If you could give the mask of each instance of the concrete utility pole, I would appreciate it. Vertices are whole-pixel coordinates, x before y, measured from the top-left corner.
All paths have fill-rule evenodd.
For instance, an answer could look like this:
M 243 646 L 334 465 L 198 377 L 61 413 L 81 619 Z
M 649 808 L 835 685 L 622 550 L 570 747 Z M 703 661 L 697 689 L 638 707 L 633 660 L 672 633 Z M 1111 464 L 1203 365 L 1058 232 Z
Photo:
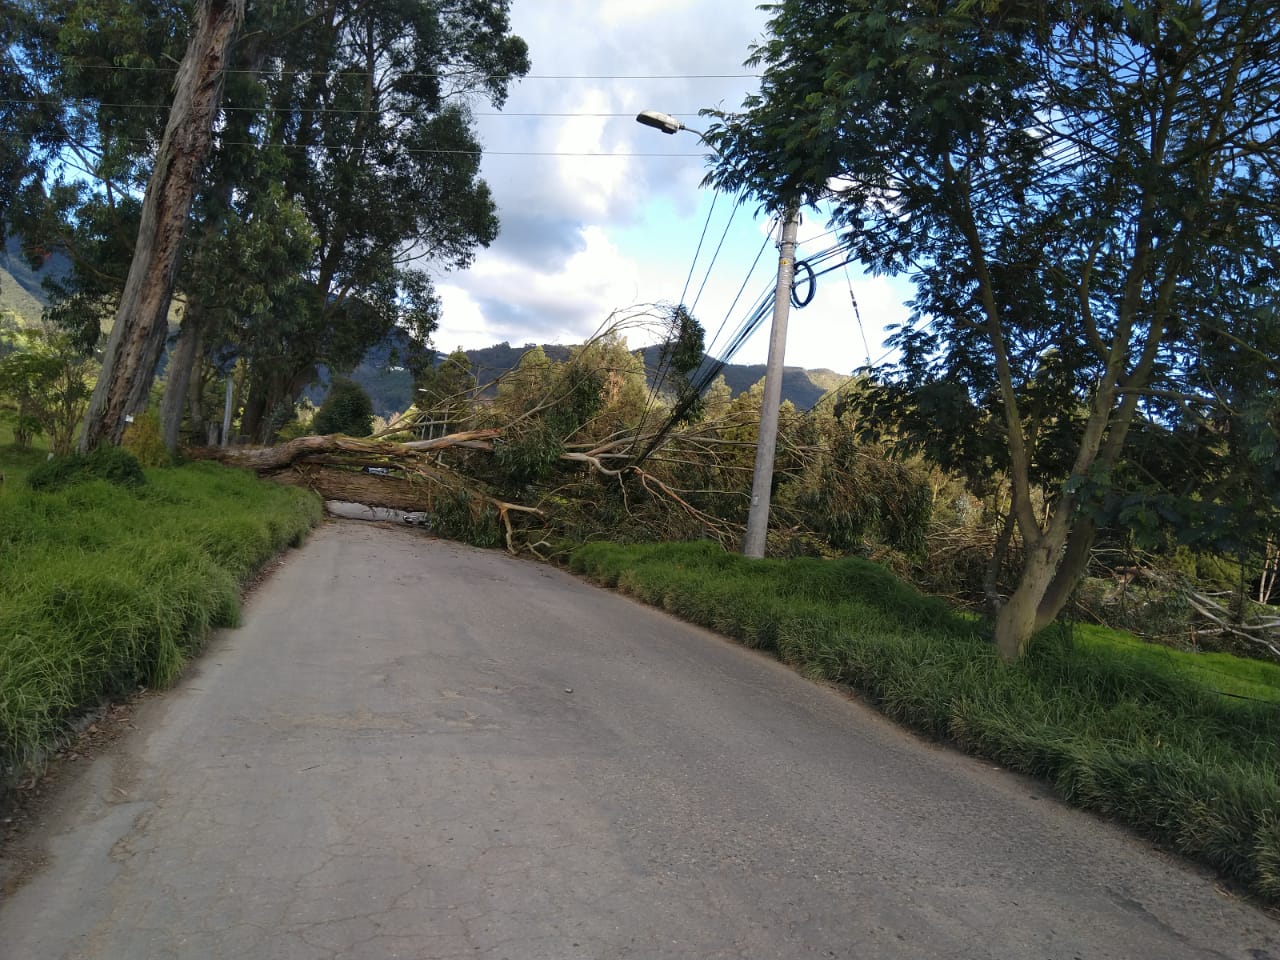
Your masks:
M 770 341 L 750 506 L 742 553 L 749 558 L 763 558 L 765 554 L 777 433 L 787 327 L 794 276 L 794 255 L 800 219 L 798 206 L 790 206 L 785 211 Z M 660 130 L 670 136 L 683 129 L 694 134 L 710 147 L 703 133 L 687 126 L 672 115 L 646 109 L 637 115 L 637 122 Z
M 747 558 L 763 558 L 765 553 L 776 445 L 787 328 L 794 275 L 794 255 L 800 219 L 798 208 L 793 206 L 785 211 L 773 315 L 753 479 L 752 494 L 742 552 Z

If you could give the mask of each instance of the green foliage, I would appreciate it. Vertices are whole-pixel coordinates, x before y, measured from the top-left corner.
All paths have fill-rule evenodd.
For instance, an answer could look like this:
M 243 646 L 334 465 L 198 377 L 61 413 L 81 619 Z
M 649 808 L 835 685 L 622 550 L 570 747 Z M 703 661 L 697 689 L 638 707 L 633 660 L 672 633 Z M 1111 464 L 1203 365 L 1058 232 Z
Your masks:
M 470 416 L 477 386 L 471 363 L 465 351 L 460 346 L 437 364 L 426 366 L 414 380 L 414 405 L 436 420 L 443 420 L 452 432 L 458 431 Z
M 134 421 L 127 426 L 123 435 L 121 446 L 135 457 L 142 466 L 149 468 L 171 466 L 172 457 L 165 445 L 159 417 L 156 412 L 149 410 L 135 417 Z
M 809 676 L 852 686 L 891 717 L 1015 770 L 1047 780 L 1070 802 L 1121 820 L 1168 847 L 1207 864 L 1271 902 L 1280 902 L 1280 777 L 1280 737 L 1280 668 L 1222 656 L 1207 659 L 1174 653 L 1109 631 L 1050 629 L 1017 664 L 1004 665 L 970 622 L 927 599 L 882 569 L 863 561 L 747 561 L 706 543 L 624 547 L 596 542 L 573 552 L 571 569 L 752 646 L 768 649 Z M 1264 701 L 1223 697 L 1221 690 Z
M 917 553 L 924 545 L 932 510 L 932 494 L 926 479 L 915 470 L 886 456 L 882 449 L 859 445 L 850 430 L 839 429 L 831 438 L 818 476 L 798 493 L 797 506 L 815 530 L 842 551 L 860 549 L 866 540 Z
M 675 395 L 676 411 L 683 411 L 678 419 L 682 422 L 691 423 L 700 419 L 705 411 L 701 396 L 695 393 L 690 378 L 702 363 L 705 356 L 705 331 L 683 304 L 671 309 L 669 317 L 670 337 L 662 343 L 659 353 L 659 367 L 663 372 Z
M 517 493 L 546 480 L 557 470 L 560 464 L 559 458 L 564 451 L 564 441 L 546 420 L 539 419 L 517 431 L 509 431 L 494 447 L 494 461 L 497 469 L 496 480 L 499 487 L 508 492 Z
M 439 536 L 487 548 L 499 546 L 502 542 L 502 534 L 498 512 L 491 504 L 476 499 L 463 492 L 438 497 L 433 501 L 431 513 L 432 528 Z
M 552 364 L 541 345 L 526 350 L 520 357 L 515 367 L 498 380 L 495 407 L 504 418 L 512 420 L 534 409 L 547 399 L 552 388 Z
M 27 483 L 32 490 L 51 493 L 82 482 L 100 480 L 116 486 L 130 488 L 140 487 L 146 483 L 146 477 L 137 458 L 125 448 L 102 445 L 87 454 L 74 453 L 55 456 L 29 472 Z
M 368 436 L 372 431 L 373 413 L 372 402 L 366 393 L 355 383 L 345 378 L 338 378 L 333 381 L 329 393 L 317 412 L 312 423 L 313 432 L 320 435 L 341 434 L 356 437 Z
M 426 271 L 401 257 L 411 247 L 420 261 L 460 268 L 496 236 L 498 224 L 491 192 L 479 175 L 480 153 L 471 110 L 479 101 L 501 106 L 511 82 L 529 69 L 527 45 L 511 33 L 508 0 L 443 5 L 418 2 L 375 4 L 338 0 L 324 16 L 304 4 L 248 4 L 240 42 L 222 80 L 224 118 L 194 205 L 185 258 L 176 282 L 201 326 L 207 359 L 231 346 L 250 366 L 242 431 L 264 441 L 273 430 L 275 411 L 290 408 L 321 365 L 350 370 L 367 349 L 396 327 L 421 351 L 438 320 L 439 302 Z M 141 196 L 167 116 L 173 66 L 183 57 L 193 9 L 190 3 L 50 0 L 5 8 L 6 44 L 0 56 L 0 182 L 1 216 L 37 249 L 65 245 L 74 252 L 72 273 L 54 292 L 52 315 L 88 348 L 99 338 L 103 319 L 113 314 L 138 230 Z M 87 176 L 58 176 L 59 159 L 71 152 L 95 157 Z
M 24 445 L 36 431 L 49 436 L 55 455 L 69 453 L 78 427 L 87 408 L 97 369 L 97 363 L 79 351 L 70 336 L 53 327 L 46 327 L 20 332 L 16 338 L 15 348 L 0 357 L 0 406 L 8 408 L 18 440 Z
M 761 88 L 737 112 L 720 112 L 708 136 L 721 153 L 713 179 L 721 186 L 744 190 L 772 208 L 827 198 L 838 181 L 834 219 L 852 255 L 873 270 L 909 275 L 916 287 L 911 321 L 892 333 L 898 356 L 870 391 L 872 428 L 896 433 L 970 480 L 979 495 L 1007 472 L 1024 550 L 1017 599 L 1001 610 L 1001 646 L 1009 656 L 1023 648 L 1033 626 L 1058 610 L 1083 570 L 1095 528 L 1110 522 L 1155 529 L 1161 512 L 1187 537 L 1246 538 L 1255 553 L 1276 528 L 1278 450 L 1274 249 L 1280 238 L 1273 207 L 1280 143 L 1272 134 L 1274 98 L 1280 94 L 1280 25 L 1263 0 L 1154 4 L 1075 3 L 910 5 L 890 0 L 855 0 L 839 4 L 786 0 L 770 6 L 769 32 L 749 61 L 764 70 Z M 1138 463 L 1130 433 L 1167 431 L 1172 425 L 1180 440 Z M 1043 513 L 1031 509 L 1036 484 L 1046 492 Z M 1264 504 L 1264 524 L 1255 523 L 1252 503 Z
M 0 496 L 0 626 L 0 768 L 34 758 L 66 733 L 73 718 L 105 697 L 171 682 L 211 628 L 236 622 L 240 585 L 285 544 L 296 544 L 322 516 L 316 497 L 298 489 L 260 482 L 250 474 L 206 463 L 154 472 L 145 486 L 128 487 L 91 480 L 48 492 L 8 491 Z M 123 464 L 128 453 L 104 446 L 93 456 Z

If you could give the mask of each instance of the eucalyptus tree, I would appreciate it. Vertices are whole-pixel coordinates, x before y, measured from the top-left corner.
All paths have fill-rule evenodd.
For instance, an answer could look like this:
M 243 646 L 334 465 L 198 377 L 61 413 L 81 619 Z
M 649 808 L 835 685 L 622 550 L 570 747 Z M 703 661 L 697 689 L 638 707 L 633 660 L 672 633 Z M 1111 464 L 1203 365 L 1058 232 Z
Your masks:
M 269 412 L 291 402 L 322 365 L 350 367 L 396 323 L 405 327 L 420 347 L 434 327 L 438 310 L 427 268 L 463 266 L 498 230 L 492 197 L 478 174 L 480 148 L 472 130 L 470 107 L 483 100 L 501 106 L 510 82 L 528 70 L 527 47 L 510 32 L 507 0 L 291 0 L 248 6 L 246 23 L 226 56 L 225 101 L 217 114 L 208 161 L 194 165 L 189 178 L 195 202 L 174 286 L 185 303 L 184 333 L 171 353 L 165 413 L 167 439 L 175 443 L 184 387 L 203 355 L 239 352 L 250 369 L 244 428 L 263 439 L 271 433 Z M 5 163 L 5 194 L 31 247 L 60 247 L 73 257 L 73 274 L 55 294 L 54 317 L 79 329 L 87 347 L 120 302 L 143 212 L 142 194 L 161 148 L 176 65 L 187 46 L 187 27 L 203 7 L 189 0 L 139 4 L 118 0 L 18 0 L 4 15 L 16 27 L 0 71 L 6 92 L 17 83 L 44 111 L 57 142 L 44 151 L 47 168 Z M 166 323 L 150 323 L 143 353 L 130 363 L 131 405 L 142 402 L 154 376 Z
M 173 99 L 142 201 L 137 239 L 112 329 L 104 348 L 102 370 L 87 411 L 79 445 L 83 453 L 104 442 L 118 444 L 133 413 L 145 407 L 166 336 L 170 306 L 191 207 L 218 114 L 226 63 L 244 12 L 244 0 L 199 0 L 191 16 L 189 42 L 175 78 Z
M 265 440 L 271 432 L 270 412 L 292 402 L 322 363 L 340 369 L 354 365 L 366 350 L 399 324 L 421 345 L 434 327 L 439 310 L 427 269 L 468 265 L 477 246 L 490 243 L 499 229 L 495 205 L 479 171 L 481 149 L 473 130 L 471 104 L 486 101 L 500 108 L 511 82 L 529 70 L 526 44 L 510 32 L 507 0 L 329 0 L 295 4 L 291 19 L 275 26 L 261 75 L 267 94 L 257 137 L 281 158 L 276 173 L 287 197 L 301 208 L 315 236 L 315 253 L 291 294 L 274 304 L 264 323 L 246 323 L 237 335 L 250 365 L 250 387 L 241 430 Z
M 0 217 L 4 230 L 17 232 L 34 262 L 55 249 L 70 258 L 72 274 L 52 289 L 56 319 L 69 324 L 84 345 L 96 343 L 101 323 L 113 315 L 137 235 L 141 204 L 154 150 L 164 128 L 174 64 L 182 57 L 187 36 L 175 27 L 186 22 L 181 3 L 130 4 L 127 0 L 15 0 L 3 8 L 5 44 L 0 53 L 0 133 L 5 149 L 0 152 Z
M 998 440 L 981 453 L 1009 475 L 1024 557 L 1016 587 L 996 614 L 996 645 L 1008 659 L 1021 655 L 1034 631 L 1056 617 L 1085 568 L 1099 523 L 1098 507 L 1126 456 L 1131 428 L 1159 416 L 1157 397 L 1204 397 L 1196 359 L 1210 331 L 1231 332 L 1250 303 L 1239 278 L 1271 299 L 1276 269 L 1276 173 L 1280 158 L 1280 23 L 1262 0 L 1178 0 L 1152 5 L 1071 0 L 1018 3 L 786 0 L 773 6 L 769 35 L 748 61 L 765 69 L 760 93 L 748 99 L 740 115 L 720 114 L 709 137 L 724 155 L 714 175 L 722 185 L 746 189 L 769 205 L 832 198 L 849 252 L 877 271 L 909 274 L 916 283 L 913 318 L 893 336 L 903 361 L 884 375 L 907 395 Z M 1032 493 L 1038 477 L 1047 485 L 1048 508 L 1038 512 Z M 1220 282 L 1205 282 L 1204 265 L 1215 263 Z

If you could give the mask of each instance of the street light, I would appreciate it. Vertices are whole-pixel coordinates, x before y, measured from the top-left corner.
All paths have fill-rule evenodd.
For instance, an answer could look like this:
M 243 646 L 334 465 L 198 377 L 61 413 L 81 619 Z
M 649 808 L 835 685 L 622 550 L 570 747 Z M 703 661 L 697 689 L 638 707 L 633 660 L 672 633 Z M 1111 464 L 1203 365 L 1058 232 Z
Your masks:
M 798 206 L 790 205 L 785 210 L 766 373 L 750 505 L 742 552 L 747 558 L 763 558 L 765 553 L 780 406 L 786 335 L 794 273 L 794 256 L 800 218 Z M 688 127 L 671 115 L 646 109 L 636 116 L 637 122 L 671 135 L 681 130 L 688 130 L 709 146 L 704 133 Z
M 680 130 L 688 128 L 673 116 L 653 110 L 646 110 L 639 113 L 636 118 L 638 123 L 658 129 L 667 134 L 673 135 Z M 698 134 L 698 131 L 690 131 Z

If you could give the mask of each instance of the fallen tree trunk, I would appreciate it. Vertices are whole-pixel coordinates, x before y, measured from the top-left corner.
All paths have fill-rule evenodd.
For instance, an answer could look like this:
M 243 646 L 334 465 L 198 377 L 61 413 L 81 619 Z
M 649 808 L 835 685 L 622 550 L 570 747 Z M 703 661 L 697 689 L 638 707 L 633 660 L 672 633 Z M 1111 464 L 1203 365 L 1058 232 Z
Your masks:
M 430 440 L 405 443 L 354 438 L 338 435 L 304 436 L 274 447 L 248 448 L 196 448 L 189 452 L 194 459 L 214 460 L 232 466 L 250 469 L 274 481 L 309 488 L 325 499 L 417 512 L 430 512 L 439 496 L 462 493 L 474 501 L 495 507 L 504 518 L 511 505 L 481 489 L 473 480 L 439 464 L 436 455 L 443 450 L 460 448 L 490 450 L 497 430 L 473 430 Z M 531 507 L 523 510 L 538 513 Z
M 368 440 L 337 435 L 303 436 L 273 447 L 193 448 L 189 453 L 193 459 L 213 460 L 259 472 L 283 470 L 299 460 L 324 455 L 345 455 L 355 465 L 376 465 L 380 460 L 396 465 L 413 460 L 412 454 L 421 454 L 456 447 L 476 449 L 492 449 L 492 440 L 501 433 L 496 428 L 457 433 L 430 440 L 403 443 L 383 440 Z
M 411 512 L 425 512 L 431 509 L 432 499 L 431 485 L 429 481 L 371 474 L 331 466 L 300 463 L 269 475 L 273 481 L 310 489 L 326 500 L 342 501 Z
M 473 476 L 440 461 L 439 453 L 452 450 L 493 453 L 501 430 L 485 429 L 461 432 L 430 440 L 403 442 L 332 435 L 300 437 L 275 447 L 245 448 L 196 448 L 189 451 L 193 459 L 212 460 L 257 472 L 267 478 L 313 490 L 323 498 L 411 512 L 435 513 L 437 501 L 465 499 L 477 510 L 491 509 L 497 518 L 508 549 L 516 553 L 522 546 L 537 553 L 535 540 L 541 542 L 548 516 L 541 507 L 509 502 Z M 565 464 L 587 469 L 607 482 L 621 484 L 633 478 L 648 495 L 691 517 L 707 534 L 728 543 L 738 534 L 734 525 L 694 507 L 667 483 L 633 463 L 611 468 L 604 460 L 623 460 L 626 456 L 616 452 L 622 441 L 606 442 L 587 451 L 563 451 L 558 458 Z M 518 532 L 512 517 L 516 515 L 528 516 L 534 526 Z M 518 543 L 517 532 L 529 534 L 529 543 Z

